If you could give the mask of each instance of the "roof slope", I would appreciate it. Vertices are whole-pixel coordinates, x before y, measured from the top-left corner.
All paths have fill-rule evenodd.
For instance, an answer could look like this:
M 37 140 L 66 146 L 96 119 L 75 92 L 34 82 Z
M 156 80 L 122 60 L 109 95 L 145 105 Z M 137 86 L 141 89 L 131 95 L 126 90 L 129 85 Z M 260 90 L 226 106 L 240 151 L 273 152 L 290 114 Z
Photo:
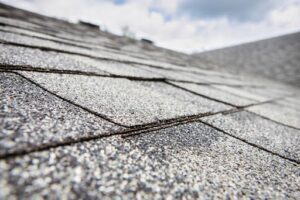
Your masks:
M 235 46 L 201 53 L 193 55 L 195 59 L 204 60 L 215 64 L 221 70 L 237 74 L 251 74 L 255 76 L 259 76 L 291 84 L 300 87 L 300 32 L 282 36 Z
M 10 7 L 1 4 L 0 13 L 0 187 L 0 199 L 29 198 L 74 199 L 150 199 L 165 199 L 223 198 L 234 197 L 295 199 L 299 196 L 300 132 L 299 88 L 264 79 L 255 79 L 207 69 L 210 64 L 200 61 L 190 61 L 189 55 L 160 48 L 151 44 L 113 35 L 83 24 L 73 24 Z

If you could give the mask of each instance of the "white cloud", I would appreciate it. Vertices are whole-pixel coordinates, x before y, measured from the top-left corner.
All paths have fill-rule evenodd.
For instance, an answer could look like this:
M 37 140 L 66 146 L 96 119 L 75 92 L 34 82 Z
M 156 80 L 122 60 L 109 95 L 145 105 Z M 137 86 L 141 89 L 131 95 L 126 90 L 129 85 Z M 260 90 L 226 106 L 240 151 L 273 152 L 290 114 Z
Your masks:
M 123 4 L 117 5 L 108 0 L 51 0 L 51 4 L 48 0 L 4 0 L 3 2 L 19 7 L 47 15 L 68 19 L 74 22 L 79 19 L 90 21 L 101 25 L 101 27 L 105 27 L 110 31 L 117 34 L 121 34 L 121 27 L 128 25 L 133 32 L 135 32 L 137 37 L 145 37 L 155 41 L 157 45 L 181 51 L 190 52 L 206 50 L 240 43 L 300 30 L 300 4 L 298 0 L 287 0 L 280 6 L 273 10 L 265 17 L 259 21 L 239 22 L 233 22 L 224 17 L 220 18 L 202 19 L 190 19 L 184 16 L 180 16 L 174 17 L 178 4 L 183 0 L 130 0 Z M 169 15 L 173 16 L 170 19 L 165 17 Z

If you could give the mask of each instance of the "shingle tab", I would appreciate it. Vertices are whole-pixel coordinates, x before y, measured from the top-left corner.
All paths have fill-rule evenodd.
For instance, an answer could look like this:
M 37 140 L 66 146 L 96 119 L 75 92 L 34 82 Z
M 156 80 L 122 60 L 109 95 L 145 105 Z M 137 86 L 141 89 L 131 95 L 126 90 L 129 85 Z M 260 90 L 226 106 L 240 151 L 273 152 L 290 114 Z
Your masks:
M 212 87 L 216 87 L 216 88 L 224 91 L 225 92 L 240 96 L 246 98 L 251 99 L 257 101 L 266 101 L 271 99 L 273 98 L 262 95 L 258 94 L 255 92 L 249 91 L 245 89 L 247 88 L 240 88 L 227 86 L 221 85 L 216 85 Z M 267 91 L 267 90 L 268 89 L 264 90 Z
M 255 144 L 263 147 L 271 151 L 292 159 L 300 161 L 300 131 L 275 123 L 248 112 L 244 111 L 223 115 L 221 114 L 202 118 L 201 120 L 206 122 L 224 131 Z
M 251 107 L 247 108 L 247 110 L 248 110 L 255 113 L 273 120 L 287 125 L 296 127 L 296 128 L 300 129 L 300 113 L 298 110 L 284 106 L 281 105 L 276 103 L 270 103 L 268 104 L 264 104 Z
M 172 68 L 168 69 L 148 67 L 149 66 L 137 66 L 148 71 L 159 74 L 164 77 L 168 79 L 182 81 L 186 81 L 198 83 L 215 84 L 221 84 L 242 85 L 249 85 L 249 84 L 233 78 L 224 77 L 212 74 L 204 74 L 192 72 L 184 69 Z
M 1 61 L 1 65 L 9 65 L 4 67 L 9 70 L 10 65 L 22 67 L 26 69 L 35 68 L 40 68 L 51 71 L 51 69 L 64 71 L 63 70 L 79 71 L 86 72 L 91 72 L 96 73 L 102 75 L 106 75 L 110 74 L 98 68 L 70 58 L 66 54 L 60 53 L 43 51 L 38 49 L 33 49 L 22 47 L 17 47 L 9 45 L 0 44 L 0 48 L 2 49 L 0 56 Z
M 134 67 L 137 65 L 123 63 L 121 62 L 108 61 L 104 60 L 99 60 L 81 56 L 72 55 L 68 55 L 69 58 L 82 62 L 97 69 L 105 71 L 115 75 L 126 76 L 136 77 L 149 78 L 163 78 L 163 76 L 153 72 L 142 69 L 144 68 Z
M 9 73 L 0 73 L 0 139 L 0 156 L 4 156 L 5 154 L 17 152 L 25 150 L 25 151 L 47 145 L 52 145 L 63 142 L 76 140 L 90 136 L 111 134 L 115 132 L 125 130 L 123 128 L 111 123 L 85 111 L 58 98 L 48 93 L 17 75 Z
M 68 75 L 48 74 L 29 72 L 21 73 L 49 90 L 82 106 L 106 116 L 114 121 L 128 126 L 137 125 L 154 122 L 158 120 L 168 119 L 182 116 L 186 116 L 211 112 L 215 112 L 230 109 L 230 107 L 223 104 L 212 101 L 176 88 L 170 85 L 164 83 L 156 82 L 133 81 L 122 79 L 99 77 L 89 77 L 78 75 Z
M 211 86 L 205 85 L 199 85 L 190 83 L 186 83 L 172 82 L 172 84 L 174 84 L 178 86 L 197 93 L 201 95 L 204 95 L 214 99 L 216 99 L 224 102 L 230 104 L 237 106 L 245 106 L 251 104 L 258 102 L 257 101 L 250 99 L 226 92 Z
M 1 192 L 2 198 L 16 197 L 21 198 L 43 197 L 53 199 L 60 198 L 83 199 L 105 198 L 110 199 L 152 199 L 156 198 L 161 199 L 218 199 L 231 198 L 276 199 L 297 198 L 299 193 L 299 168 L 293 164 L 276 156 L 267 153 L 216 131 L 200 123 L 194 123 L 166 129 L 155 132 L 124 139 L 113 137 L 56 148 L 48 151 L 38 152 L 4 161 L 0 161 L 1 188 L 5 189 Z

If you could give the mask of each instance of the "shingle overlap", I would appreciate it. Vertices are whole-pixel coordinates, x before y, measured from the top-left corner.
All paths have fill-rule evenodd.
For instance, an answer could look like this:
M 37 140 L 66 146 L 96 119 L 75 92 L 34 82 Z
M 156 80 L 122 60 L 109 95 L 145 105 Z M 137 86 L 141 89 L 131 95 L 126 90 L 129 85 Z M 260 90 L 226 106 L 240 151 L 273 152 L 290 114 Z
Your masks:
M 52 149 L 48 151 L 38 152 L 22 157 L 0 162 L 2 178 L 1 184 L 5 189 L 2 195 L 15 196 L 22 198 L 31 198 L 31 197 L 84 199 L 99 198 L 141 198 L 145 199 L 158 198 L 168 198 L 172 199 L 183 198 L 225 198 L 229 197 L 236 198 L 297 198 L 299 191 L 299 182 L 298 167 L 288 161 L 267 153 L 223 134 L 200 123 L 194 123 L 170 128 L 125 139 L 113 137 Z M 16 191 L 15 185 L 19 186 Z
M 101 114 L 114 121 L 128 126 L 139 125 L 145 123 L 152 123 L 159 120 L 169 119 L 178 117 L 202 114 L 210 112 L 216 112 L 230 109 L 230 107 L 220 103 L 209 100 L 174 87 L 165 83 L 156 82 L 132 81 L 125 79 L 121 79 L 102 77 L 90 77 L 78 75 L 52 74 L 44 74 L 32 72 L 22 72 L 22 74 L 51 91 L 75 103 Z
M 280 104 L 274 103 L 271 103 L 267 104 L 259 105 L 247 108 L 250 111 L 258 114 L 262 116 L 281 123 L 291 126 L 295 127 L 300 130 L 300 112 L 297 110 Z
M 244 106 L 248 105 L 259 102 L 251 99 L 236 95 L 237 94 L 232 94 L 222 90 L 215 87 L 204 85 L 200 85 L 189 83 L 183 83 L 171 82 L 174 84 L 178 86 L 194 92 L 198 94 L 206 96 L 210 98 L 214 99 L 227 103 L 231 105 L 238 106 Z
M 113 134 L 115 132 L 124 131 L 124 128 L 111 123 L 66 102 L 44 91 L 40 88 L 34 85 L 18 75 L 10 73 L 0 73 L 0 124 L 0 156 L 4 156 L 8 153 L 13 153 L 23 151 L 28 151 L 32 149 L 73 141 L 92 136 Z
M 249 142 L 260 146 L 288 158 L 300 161 L 300 131 L 275 123 L 249 112 L 243 111 L 239 112 L 222 115 L 222 114 L 202 118 L 202 120 L 230 134 L 240 138 Z

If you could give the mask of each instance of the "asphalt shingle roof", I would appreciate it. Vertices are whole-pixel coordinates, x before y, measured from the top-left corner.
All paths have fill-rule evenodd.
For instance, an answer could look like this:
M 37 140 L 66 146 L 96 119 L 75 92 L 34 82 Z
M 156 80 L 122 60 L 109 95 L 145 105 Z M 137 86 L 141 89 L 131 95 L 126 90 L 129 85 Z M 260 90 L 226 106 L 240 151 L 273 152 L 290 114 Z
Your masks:
M 264 77 L 295 85 L 300 88 L 300 57 L 298 52 L 300 51 L 300 32 L 291 34 L 249 43 L 210 51 L 197 54 L 194 55 L 193 59 L 200 60 L 212 63 L 211 68 L 212 69 L 220 70 L 236 74 L 248 74 L 248 75 Z
M 81 24 L 73 24 L 60 20 L 24 11 L 1 4 L 0 9 L 0 186 L 0 199 L 31 198 L 70 199 L 179 199 L 244 198 L 267 199 L 297 199 L 300 195 L 300 131 L 299 88 L 269 79 L 249 76 L 245 72 L 242 76 L 224 72 L 210 62 L 185 54 L 165 49 L 140 41 L 118 36 Z

